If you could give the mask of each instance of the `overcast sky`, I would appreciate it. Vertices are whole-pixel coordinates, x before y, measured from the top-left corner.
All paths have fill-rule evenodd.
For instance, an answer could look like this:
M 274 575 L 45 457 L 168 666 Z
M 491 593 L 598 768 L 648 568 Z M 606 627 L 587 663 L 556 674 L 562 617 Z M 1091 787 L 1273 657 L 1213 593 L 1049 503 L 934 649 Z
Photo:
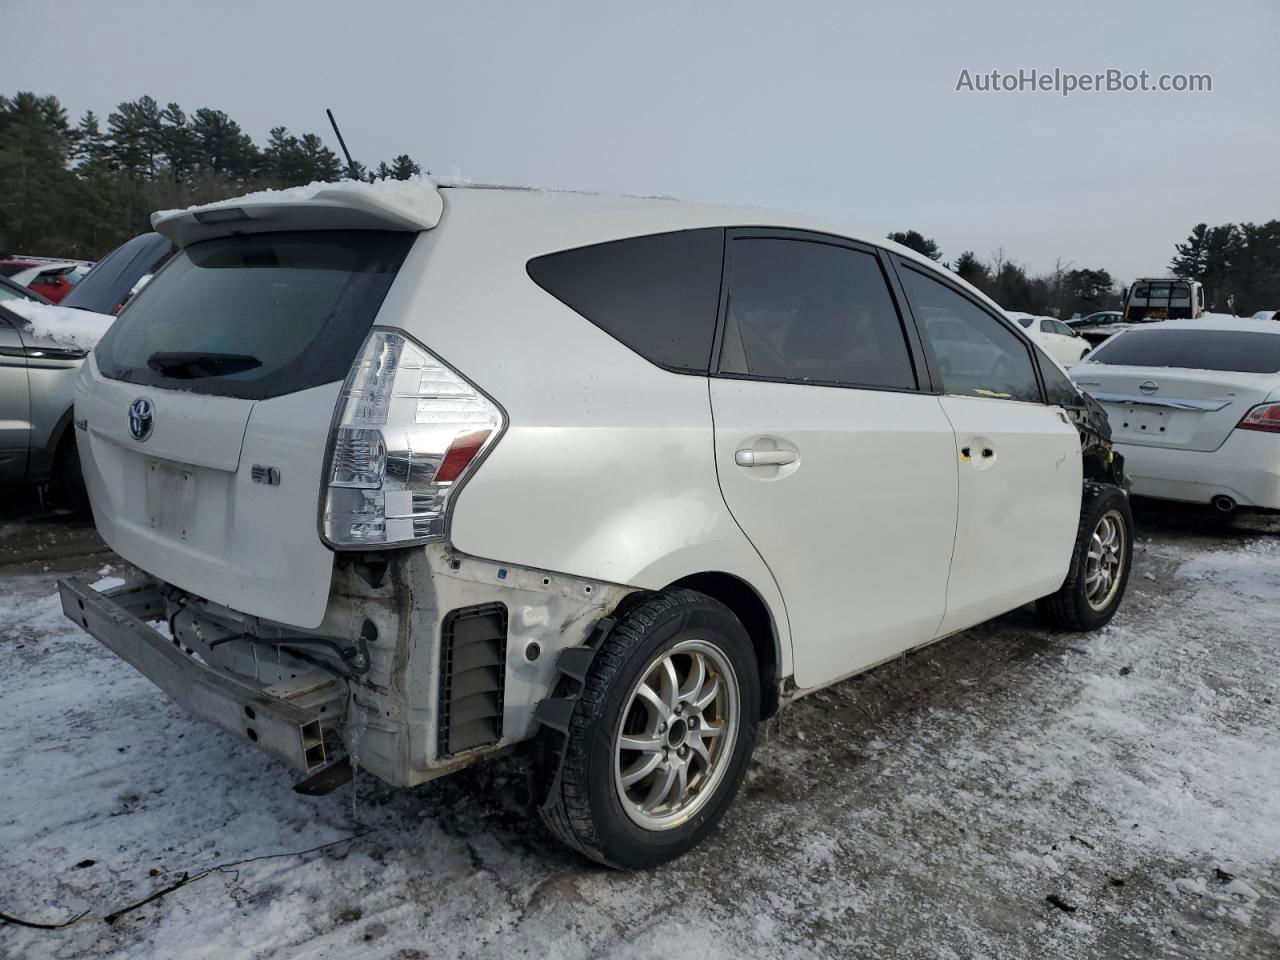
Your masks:
M 0 0 L 6 38 L 0 93 L 29 90 L 58 96 L 74 119 L 89 108 L 105 117 L 119 101 L 141 96 L 225 110 L 261 144 L 272 125 L 321 133 L 336 148 L 322 110 L 333 106 L 355 157 L 370 163 L 405 151 L 433 171 L 483 180 L 743 203 L 836 217 L 866 236 L 913 227 L 937 239 L 948 259 L 969 248 L 985 258 L 998 248 L 1038 272 L 1063 263 L 1109 268 L 1118 279 L 1164 273 L 1174 245 L 1196 224 L 1280 218 L 1280 3 L 1270 0 L 1205 3 L 1065 3 L 1053 14 L 1042 3 L 951 0 L 943 5 L 772 0 L 766 3 L 459 2 L 280 0 L 270 2 L 151 0 L 60 2 L 55 17 L 46 3 Z M 962 72 L 1019 71 L 1209 73 L 1210 93 L 979 93 L 954 90 Z

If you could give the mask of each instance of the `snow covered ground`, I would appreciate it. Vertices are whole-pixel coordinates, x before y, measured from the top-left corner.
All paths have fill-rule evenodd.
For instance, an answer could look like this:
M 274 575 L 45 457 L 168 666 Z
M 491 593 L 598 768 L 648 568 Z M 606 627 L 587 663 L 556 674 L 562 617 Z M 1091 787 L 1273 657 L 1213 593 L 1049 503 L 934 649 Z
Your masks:
M 411 790 L 388 789 L 366 778 L 322 799 L 294 795 L 290 773 L 238 740 L 192 720 L 61 616 L 52 585 L 61 569 L 109 576 L 118 571 L 89 531 L 57 520 L 0 522 L 0 913 L 54 923 L 89 911 L 68 929 L 47 931 L 0 925 L 0 957 L 538 957 L 1107 957 L 1280 957 L 1280 522 L 1243 518 L 1229 528 L 1198 513 L 1146 507 L 1129 599 L 1113 626 L 1092 637 L 1047 632 L 1022 610 L 804 700 L 769 726 L 739 802 L 713 839 L 686 859 L 647 874 L 619 875 L 584 862 L 555 843 L 527 809 L 525 775 L 511 760 Z M 316 852 L 259 860 L 220 870 L 108 923 L 103 916 L 219 864 L 306 849 L 354 836 Z

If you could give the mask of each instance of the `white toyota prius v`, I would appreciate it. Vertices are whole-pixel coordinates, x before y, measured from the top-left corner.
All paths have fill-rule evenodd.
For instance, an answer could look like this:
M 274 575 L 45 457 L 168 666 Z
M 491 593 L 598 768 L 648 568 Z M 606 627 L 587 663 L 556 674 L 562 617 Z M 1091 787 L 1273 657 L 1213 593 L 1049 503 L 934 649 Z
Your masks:
M 892 243 L 859 240 L 827 222 L 748 209 L 411 181 L 405 183 L 316 185 L 154 215 L 155 228 L 180 248 L 100 341 L 78 380 L 74 423 L 97 528 L 131 569 L 125 586 L 99 593 L 76 578 L 59 584 L 66 614 L 188 710 L 297 769 L 301 789 L 322 792 L 349 775 L 348 759 L 394 785 L 411 786 L 518 747 L 536 772 L 539 811 L 553 832 L 582 853 L 618 868 L 648 867 L 684 853 L 714 829 L 741 785 L 761 721 L 797 697 L 1032 601 L 1060 629 L 1091 630 L 1110 621 L 1125 592 L 1134 538 L 1121 457 L 1112 452 L 1106 414 L 991 301 L 934 263 Z

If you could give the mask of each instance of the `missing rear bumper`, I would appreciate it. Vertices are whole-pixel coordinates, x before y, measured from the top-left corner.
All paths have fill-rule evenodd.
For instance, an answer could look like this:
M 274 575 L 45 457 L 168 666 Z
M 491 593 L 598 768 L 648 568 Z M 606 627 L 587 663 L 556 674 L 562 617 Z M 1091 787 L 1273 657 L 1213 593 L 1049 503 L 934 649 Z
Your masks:
M 148 581 L 98 593 L 82 578 L 69 578 L 58 582 L 64 613 L 106 647 L 135 668 L 187 711 L 257 745 L 294 769 L 309 774 L 325 766 L 324 727 L 339 722 L 344 711 L 345 691 L 335 678 L 324 690 L 308 689 L 305 706 L 273 694 L 245 679 L 239 679 L 204 665 L 143 620 L 143 616 L 159 617 L 165 606 L 156 582 Z

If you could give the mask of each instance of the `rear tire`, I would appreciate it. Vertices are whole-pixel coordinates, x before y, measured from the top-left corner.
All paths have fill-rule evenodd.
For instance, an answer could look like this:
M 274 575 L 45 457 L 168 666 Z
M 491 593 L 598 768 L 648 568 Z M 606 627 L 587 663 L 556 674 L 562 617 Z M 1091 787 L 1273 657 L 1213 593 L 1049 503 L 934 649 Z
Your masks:
M 622 869 L 648 868 L 672 860 L 693 848 L 712 831 L 730 806 L 745 775 L 757 733 L 760 694 L 756 660 L 748 633 L 728 607 L 693 590 L 679 589 L 654 594 L 630 607 L 599 647 L 576 701 L 567 736 L 546 728 L 539 734 L 544 751 L 562 757 L 559 781 L 545 786 L 550 791 L 541 813 L 550 830 L 568 845 L 603 864 Z
M 69 428 L 59 444 L 55 455 L 50 486 L 58 505 L 79 514 L 88 513 L 89 501 L 86 489 L 74 434 Z
M 1037 601 L 1037 608 L 1042 617 L 1052 625 L 1066 630 L 1087 631 L 1101 628 L 1113 618 L 1124 596 L 1132 564 L 1133 534 L 1134 525 L 1128 497 L 1120 488 L 1111 485 L 1086 483 L 1079 528 L 1067 578 L 1057 592 Z

